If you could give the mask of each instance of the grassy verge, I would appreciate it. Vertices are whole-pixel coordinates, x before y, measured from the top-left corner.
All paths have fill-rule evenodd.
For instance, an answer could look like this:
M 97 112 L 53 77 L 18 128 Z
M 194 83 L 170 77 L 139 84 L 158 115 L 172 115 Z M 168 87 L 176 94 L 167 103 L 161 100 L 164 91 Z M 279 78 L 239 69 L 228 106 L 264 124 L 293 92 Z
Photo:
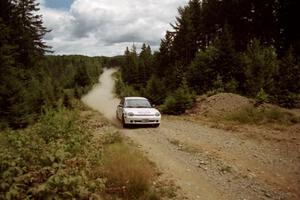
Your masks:
M 46 110 L 40 121 L 33 126 L 29 128 L 21 130 L 7 130 L 0 133 L 0 199 L 134 199 L 141 199 L 145 200 L 150 199 L 160 199 L 161 196 L 153 186 L 152 183 L 156 175 L 155 168 L 135 147 L 128 145 L 118 131 L 99 115 L 95 115 L 92 111 L 88 110 L 81 105 L 76 105 L 74 110 L 69 110 L 62 107 L 56 109 Z
M 245 124 L 259 124 L 276 123 L 289 125 L 293 124 L 298 123 L 300 122 L 300 118 L 291 113 L 282 110 L 278 108 L 258 108 L 253 106 L 249 106 L 247 107 L 241 108 L 239 111 L 229 115 L 225 117 L 225 119 L 230 121 L 234 121 Z

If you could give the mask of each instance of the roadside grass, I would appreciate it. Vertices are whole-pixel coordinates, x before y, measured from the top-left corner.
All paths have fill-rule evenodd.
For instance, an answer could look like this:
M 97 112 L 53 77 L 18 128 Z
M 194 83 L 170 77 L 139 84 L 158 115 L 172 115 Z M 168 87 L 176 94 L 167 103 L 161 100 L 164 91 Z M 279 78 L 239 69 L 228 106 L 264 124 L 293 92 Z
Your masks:
M 106 186 L 108 192 L 118 192 L 122 195 L 126 197 L 131 197 L 131 199 L 139 199 L 139 197 L 143 196 L 145 192 L 150 188 L 155 176 L 155 171 L 153 167 L 147 159 L 138 151 L 127 144 L 118 142 L 109 146 L 105 148 L 104 153 L 103 160 L 104 176 L 107 177 Z
M 177 190 L 181 188 L 177 186 L 176 185 L 173 180 L 169 180 L 167 181 L 160 181 L 155 183 L 156 185 L 156 190 L 157 188 L 156 195 L 155 192 L 150 193 L 151 197 L 152 196 L 151 200 L 156 200 L 155 195 L 157 196 L 158 193 L 160 195 L 158 196 L 166 197 L 166 199 L 172 199 L 177 197 Z M 184 199 L 184 197 L 179 198 L 177 199 Z
M 155 176 L 155 167 L 135 148 L 126 143 L 121 134 L 106 121 L 93 116 L 93 112 L 88 110 L 84 106 L 77 102 L 74 106 L 74 110 L 69 110 L 63 107 L 59 107 L 55 109 L 46 109 L 40 121 L 31 127 L 21 130 L 6 130 L 0 133 L 0 199 L 118 199 L 160 199 L 160 195 L 153 188 L 151 184 Z M 121 192 L 117 189 L 122 188 Z
M 230 114 L 225 117 L 225 120 L 238 122 L 244 124 L 260 124 L 275 123 L 279 123 L 284 125 L 288 125 L 295 124 L 300 122 L 300 117 L 298 117 L 291 113 L 281 110 L 278 108 L 259 108 L 252 106 L 248 106 L 242 108 L 238 111 L 234 113 Z

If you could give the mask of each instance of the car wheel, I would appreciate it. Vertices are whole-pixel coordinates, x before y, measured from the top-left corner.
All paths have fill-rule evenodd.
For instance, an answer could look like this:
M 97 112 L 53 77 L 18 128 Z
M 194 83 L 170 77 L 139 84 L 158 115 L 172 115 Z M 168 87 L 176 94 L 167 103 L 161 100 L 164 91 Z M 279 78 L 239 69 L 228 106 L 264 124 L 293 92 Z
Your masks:
M 160 124 L 154 124 L 153 127 L 158 128 Z
M 128 126 L 125 122 L 123 114 L 122 117 L 122 124 L 123 128 L 128 128 Z

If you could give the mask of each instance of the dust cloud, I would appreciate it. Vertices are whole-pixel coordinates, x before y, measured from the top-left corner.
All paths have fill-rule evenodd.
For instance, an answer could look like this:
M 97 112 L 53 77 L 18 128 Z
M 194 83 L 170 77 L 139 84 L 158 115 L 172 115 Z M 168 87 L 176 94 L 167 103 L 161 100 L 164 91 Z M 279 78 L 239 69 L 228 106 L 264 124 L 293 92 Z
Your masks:
M 104 115 L 104 116 L 110 120 L 115 123 L 118 123 L 116 119 L 116 110 L 118 103 L 119 105 L 120 100 L 115 97 L 113 93 L 114 85 L 114 81 L 112 77 L 112 74 L 117 70 L 115 69 L 104 69 L 104 71 L 102 75 L 101 75 L 99 79 L 99 83 L 95 85 L 91 91 L 81 99 L 87 105 L 93 109 L 98 111 Z

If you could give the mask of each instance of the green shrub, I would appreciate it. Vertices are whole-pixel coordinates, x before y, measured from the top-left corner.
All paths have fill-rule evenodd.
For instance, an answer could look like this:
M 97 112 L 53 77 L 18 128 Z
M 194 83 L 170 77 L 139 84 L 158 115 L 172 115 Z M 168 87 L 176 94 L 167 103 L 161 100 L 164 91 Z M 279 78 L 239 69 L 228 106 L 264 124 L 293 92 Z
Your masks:
M 63 97 L 63 103 L 64 107 L 69 108 L 67 109 L 72 109 L 73 107 L 72 106 L 71 99 L 71 95 L 67 93 L 65 93 Z
M 259 105 L 268 101 L 269 96 L 268 95 L 264 90 L 262 87 L 256 96 L 256 105 Z
M 219 75 L 217 75 L 217 77 L 215 81 L 213 83 L 213 88 L 216 92 L 217 90 L 217 93 L 224 92 L 224 84 L 221 76 Z
M 279 71 L 277 80 L 276 85 L 276 99 L 278 103 L 282 106 L 289 108 L 300 108 L 300 73 L 300 64 L 299 53 L 297 54 L 295 50 L 291 46 L 284 54 L 279 63 Z
M 88 123 L 80 118 L 77 113 L 61 106 L 56 109 L 46 109 L 40 121 L 32 127 L 22 130 L 7 130 L 0 133 L 0 199 L 102 199 L 103 196 L 109 196 L 110 189 L 121 188 L 122 193 L 124 185 L 126 196 L 130 199 L 157 199 L 155 194 L 150 193 L 151 184 L 155 174 L 153 167 L 141 153 L 127 145 L 123 143 L 123 138 L 120 133 L 112 128 L 105 129 L 103 134 L 94 137 L 89 131 Z
M 278 64 L 277 55 L 275 50 L 272 46 L 268 47 L 263 46 L 258 40 L 254 39 L 252 43 L 249 44 L 247 49 L 244 53 L 242 57 L 242 62 L 245 67 L 245 85 L 247 89 L 246 92 L 249 96 L 255 97 L 259 92 L 261 88 L 264 88 L 267 93 L 273 93 L 275 88 L 274 87 L 274 78 L 278 71 Z
M 164 84 L 163 81 L 158 78 L 154 76 L 152 76 L 148 81 L 146 87 L 146 88 L 144 92 L 145 96 L 153 103 L 157 105 L 159 105 L 163 103 L 166 97 L 166 89 Z
M 64 107 L 60 106 L 56 109 L 45 109 L 43 116 L 42 116 L 40 121 L 39 132 L 44 140 L 48 143 L 49 142 L 62 138 L 69 139 L 72 135 L 72 133 L 75 128 L 75 123 L 76 117 L 74 112 L 70 112 L 65 109 Z
M 183 81 L 182 85 L 173 93 L 167 97 L 164 103 L 161 107 L 162 112 L 164 113 L 178 115 L 178 114 L 182 114 L 184 113 L 186 109 L 190 108 L 193 104 L 196 96 L 194 92 L 189 89 L 186 83 L 186 81 Z
M 238 83 L 235 79 L 231 79 L 230 81 L 225 84 L 225 91 L 228 92 L 233 93 L 237 92 L 238 84 Z
M 290 92 L 286 90 L 277 95 L 277 100 L 281 106 L 288 108 L 300 108 L 300 94 L 296 93 L 294 93 Z
M 96 198 L 104 191 L 105 184 L 105 180 L 100 177 L 100 170 L 101 152 L 97 151 L 100 148 L 97 140 L 94 144 L 91 140 L 91 135 L 84 127 L 84 125 L 79 123 L 74 112 L 62 108 L 55 110 L 47 110 L 43 116 L 39 124 L 27 129 L 1 132 L 0 137 L 0 199 L 24 199 L 28 198 L 37 199 L 86 199 L 92 196 Z

